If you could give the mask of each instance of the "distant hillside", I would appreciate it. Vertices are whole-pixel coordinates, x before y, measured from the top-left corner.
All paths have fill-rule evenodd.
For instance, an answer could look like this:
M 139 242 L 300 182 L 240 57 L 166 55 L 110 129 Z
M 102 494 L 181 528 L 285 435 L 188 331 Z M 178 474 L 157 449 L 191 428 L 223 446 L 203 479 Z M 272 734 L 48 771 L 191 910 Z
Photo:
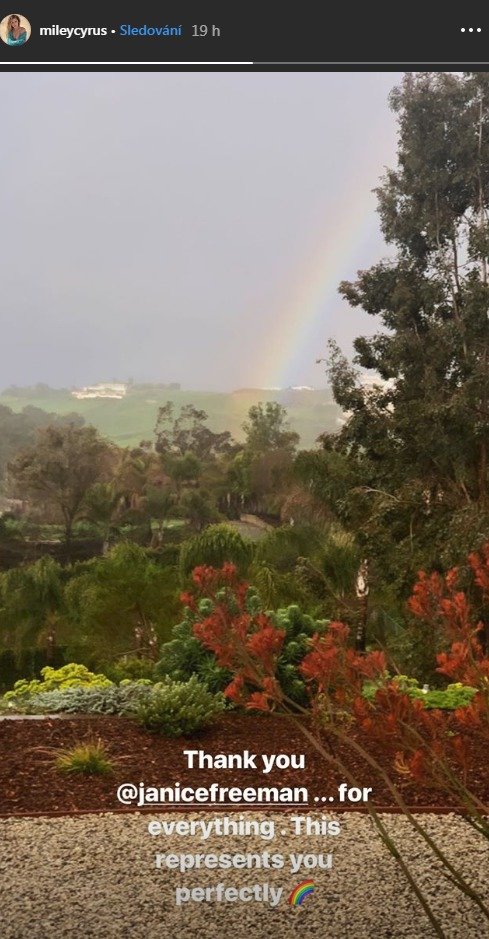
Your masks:
M 29 405 L 62 415 L 71 412 L 76 412 L 101 432 L 122 446 L 136 445 L 143 439 L 151 439 L 159 406 L 172 399 L 176 407 L 191 403 L 207 412 L 211 429 L 217 433 L 228 429 L 238 441 L 243 439 L 242 423 L 246 418 L 250 406 L 259 402 L 278 401 L 287 408 L 291 428 L 300 434 L 300 447 L 307 448 L 313 446 L 318 434 L 338 430 L 341 411 L 333 401 L 329 390 L 275 390 L 243 389 L 230 393 L 192 391 L 163 388 L 159 385 L 132 385 L 124 398 L 75 398 L 68 389 L 51 389 L 44 385 L 33 388 L 10 388 L 0 394 L 0 402 L 18 412 Z

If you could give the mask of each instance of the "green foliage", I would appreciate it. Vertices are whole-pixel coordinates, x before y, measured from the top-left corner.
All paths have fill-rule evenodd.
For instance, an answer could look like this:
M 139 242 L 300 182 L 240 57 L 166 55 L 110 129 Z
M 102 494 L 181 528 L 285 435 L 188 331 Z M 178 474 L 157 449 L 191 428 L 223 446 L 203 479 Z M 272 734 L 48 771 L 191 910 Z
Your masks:
M 106 557 L 94 559 L 84 566 L 79 576 L 73 577 L 66 590 L 66 600 L 77 641 L 85 657 L 92 654 L 100 663 L 111 657 L 148 651 L 154 635 L 161 641 L 168 633 L 168 624 L 176 618 L 179 607 L 177 574 L 174 568 L 160 565 L 147 549 L 131 543 L 121 543 L 112 549 Z
M 210 495 L 207 491 L 193 489 L 186 492 L 183 497 L 181 505 L 183 513 L 188 520 L 191 526 L 195 531 L 199 532 L 212 522 L 217 522 L 219 515 L 211 501 Z
M 356 337 L 353 363 L 348 362 L 334 342 L 330 343 L 327 369 L 335 399 L 347 416 L 340 433 L 323 435 L 324 456 L 298 455 L 295 472 L 348 528 L 370 562 L 371 578 L 392 586 L 400 602 L 408 596 L 417 570 L 452 566 L 488 535 L 489 378 L 488 263 L 489 124 L 488 119 L 489 83 L 484 73 L 409 73 L 390 97 L 399 128 L 397 165 L 387 171 L 376 191 L 383 234 L 393 250 L 389 259 L 360 272 L 355 281 L 340 284 L 340 292 L 352 307 L 359 307 L 381 324 L 375 335 Z M 421 650 L 417 648 L 408 668 L 423 668 Z
M 207 425 L 208 416 L 206 412 L 189 403 L 182 406 L 179 415 L 175 417 L 174 405 L 172 401 L 167 401 L 165 405 L 159 408 L 155 429 L 156 440 L 155 447 L 157 452 L 165 454 L 177 453 L 181 456 L 187 455 L 201 459 L 209 458 L 226 451 L 232 446 L 232 440 L 230 432 L 216 433 L 211 431 Z
M 70 663 L 58 669 L 47 666 L 41 670 L 42 680 L 35 679 L 31 680 L 22 679 L 16 682 L 13 690 L 6 692 L 5 701 L 32 695 L 43 694 L 48 692 L 65 690 L 69 688 L 109 686 L 113 683 L 104 675 L 91 672 L 84 665 Z
M 137 720 L 147 729 L 161 733 L 165 736 L 172 737 L 186 736 L 196 732 L 211 722 L 225 707 L 224 696 L 212 694 L 194 675 L 187 682 L 180 682 L 169 679 L 155 686 L 152 694 L 136 711 Z
M 14 568 L 0 574 L 0 627 L 2 635 L 2 643 L 6 648 L 11 648 L 18 658 L 26 647 L 36 647 L 45 644 L 48 633 L 53 630 L 64 635 L 62 620 L 64 583 L 66 576 L 60 564 L 48 555 L 41 558 L 33 564 Z
M 10 517 L 7 517 L 4 513 L 0 517 L 0 542 L 5 540 L 11 537 L 15 537 L 18 532 L 18 526 L 16 521 Z
M 8 466 L 9 487 L 23 499 L 29 498 L 34 505 L 51 506 L 57 511 L 63 520 L 67 546 L 71 541 L 73 524 L 84 512 L 84 500 L 94 485 L 110 475 L 113 452 L 108 442 L 102 439 L 94 427 L 80 427 L 73 424 L 44 427 L 37 432 L 36 445 L 21 451 Z
M 440 687 L 443 682 L 440 674 L 436 668 L 436 656 L 440 649 L 441 637 L 439 627 L 435 622 L 428 628 L 418 618 L 407 616 L 405 607 L 400 606 L 402 613 L 399 624 L 388 623 L 386 636 L 389 652 L 397 670 L 413 676 L 422 683 L 427 682 L 432 687 Z M 393 589 L 399 590 L 398 583 Z
M 181 407 L 190 403 L 209 414 L 208 427 L 217 434 L 224 428 L 228 429 L 236 440 L 243 440 L 242 422 L 246 419 L 250 406 L 268 398 L 283 400 L 295 430 L 300 433 L 302 446 L 313 447 L 317 436 L 326 428 L 334 430 L 340 411 L 332 400 L 329 388 L 314 391 L 280 392 L 254 389 L 237 394 L 233 392 L 200 392 L 192 390 L 171 390 L 171 397 L 177 414 Z M 155 422 L 155 406 L 163 405 L 168 397 L 168 390 L 156 385 L 133 385 L 114 408 L 114 402 L 108 399 L 79 399 L 75 402 L 79 420 L 84 418 L 115 443 L 123 441 L 125 445 L 135 447 L 143 440 L 148 441 L 153 437 Z M 69 390 L 48 390 L 45 395 L 38 395 L 33 388 L 12 388 L 1 394 L 0 401 L 18 413 L 26 405 L 44 409 L 41 424 L 52 423 L 51 419 L 46 420 L 45 411 L 56 411 L 60 416 L 73 418 L 74 399 Z
M 168 634 L 169 624 L 175 622 L 179 609 L 178 595 L 179 583 L 175 560 L 178 556 L 178 547 L 169 546 L 160 552 L 147 550 L 132 543 L 123 542 L 105 556 L 64 568 L 47 555 L 31 565 L 20 566 L 0 574 L 0 635 L 4 648 L 11 649 L 19 661 L 27 649 L 47 649 L 45 660 L 54 661 L 56 649 L 49 649 L 49 643 L 64 650 L 64 660 L 77 659 L 99 667 L 109 659 L 128 654 L 150 655 L 155 642 L 160 643 Z
M 63 416 L 43 410 L 39 407 L 32 405 L 24 406 L 18 414 L 2 403 L 0 408 L 0 475 L 2 475 L 6 464 L 13 459 L 18 451 L 29 446 L 34 443 L 36 430 L 40 427 L 48 425 L 57 425 L 69 423 L 75 423 L 79 426 L 85 422 L 80 415 L 72 413 Z
M 165 679 L 169 677 L 176 681 L 186 681 L 194 675 L 208 687 L 214 693 L 223 690 L 231 679 L 230 673 L 216 664 L 215 656 L 205 650 L 203 646 L 193 635 L 193 615 L 187 607 L 184 612 L 184 620 L 172 628 L 172 639 L 161 646 L 161 659 L 156 663 L 154 673 L 156 679 Z
M 174 569 L 178 567 L 180 555 L 180 544 L 177 543 L 179 534 L 183 529 L 183 524 L 179 523 L 173 527 L 167 528 L 165 532 L 165 544 L 157 548 L 154 557 L 160 567 Z M 167 542 L 171 537 L 172 543 Z
M 440 531 L 440 558 L 445 570 L 463 563 L 471 551 L 476 550 L 489 540 L 489 510 L 484 505 L 476 504 L 468 504 L 450 514 L 445 525 Z
M 452 710 L 469 706 L 478 689 L 458 683 L 449 684 L 445 689 L 424 690 L 420 688 L 417 680 L 404 675 L 397 675 L 392 680 L 394 685 L 411 697 L 421 700 L 427 709 L 435 709 Z M 365 682 L 362 695 L 369 700 L 374 701 L 379 684 L 374 682 Z
M 318 610 L 334 617 L 344 616 L 344 597 L 354 598 L 355 581 L 361 557 L 359 546 L 352 535 L 338 524 L 316 527 L 312 523 L 292 526 L 283 526 L 272 531 L 256 545 L 254 563 L 250 570 L 250 578 L 257 587 L 267 606 L 274 608 L 296 602 L 313 614 Z
M 174 512 L 175 506 L 175 494 L 168 488 L 160 488 L 152 486 L 147 486 L 145 490 L 145 494 L 144 498 L 146 511 L 151 519 L 157 519 L 160 534 L 163 529 L 163 523 L 169 519 Z
M 133 682 L 126 680 L 119 685 L 90 685 L 66 688 L 62 690 L 47 691 L 41 695 L 34 692 L 21 697 L 0 699 L 0 711 L 34 714 L 72 713 L 126 715 L 130 713 L 152 693 L 152 683 L 146 679 Z
M 235 529 L 225 524 L 211 525 L 201 533 L 190 539 L 183 544 L 180 554 L 180 572 L 182 580 L 185 580 L 194 568 L 201 565 L 206 565 L 219 568 L 226 562 L 234 563 L 240 573 L 245 573 L 252 558 L 252 547 L 250 543 L 245 541 Z
M 175 487 L 176 492 L 179 497 L 187 488 L 196 484 L 200 477 L 202 472 L 202 467 L 201 462 L 193 452 L 186 452 L 182 455 L 178 455 L 171 452 L 164 455 L 163 459 L 163 463 L 165 470 Z
M 55 765 L 58 771 L 65 773 L 78 773 L 90 775 L 107 775 L 113 772 L 113 764 L 109 758 L 104 743 L 100 739 L 78 743 L 72 747 L 58 750 L 55 761 Z
M 294 476 L 309 495 L 316 507 L 316 516 L 328 509 L 330 516 L 336 517 L 346 524 L 350 520 L 351 510 L 348 502 L 351 491 L 363 481 L 357 463 L 349 454 L 333 448 L 330 443 L 335 438 L 324 434 L 320 437 L 324 450 L 299 451 L 294 462 Z
M 242 425 L 246 435 L 245 449 L 255 453 L 263 453 L 276 449 L 287 449 L 292 450 L 296 447 L 300 436 L 289 428 L 286 409 L 276 401 L 260 402 L 256 405 L 251 406 L 248 413 L 248 420 Z
M 247 421 L 242 425 L 246 435 L 246 441 L 242 452 L 238 453 L 229 467 L 228 478 L 230 489 L 240 497 L 242 507 L 246 506 L 248 511 L 279 515 L 292 472 L 294 452 L 299 440 L 299 434 L 289 429 L 286 409 L 275 400 L 250 406 Z
M 403 675 L 393 677 L 393 681 L 401 690 L 406 692 L 410 697 L 422 700 L 426 708 L 431 709 L 441 709 L 452 710 L 469 705 L 477 690 L 469 686 L 465 686 L 459 682 L 450 684 L 444 689 L 433 689 L 424 691 L 419 685 L 417 680 Z
M 333 595 L 343 597 L 353 594 L 357 574 L 361 560 L 361 552 L 352 534 L 338 527 L 332 526 L 328 532 L 317 554 L 317 565 L 324 577 L 326 586 Z
M 309 650 L 309 641 L 315 633 L 321 634 L 327 629 L 328 620 L 317 620 L 305 613 L 296 605 L 290 605 L 288 608 L 269 614 L 278 628 L 285 630 L 285 639 L 277 668 L 277 676 L 284 693 L 298 704 L 306 705 L 307 699 L 306 686 L 297 669 L 298 664 L 302 661 Z
M 291 571 L 283 571 L 264 561 L 254 561 L 249 572 L 249 578 L 253 586 L 257 589 L 266 609 L 274 609 L 296 603 L 309 609 L 317 605 L 307 585 L 295 570 Z
M 473 697 L 476 693 L 477 689 L 466 686 L 455 684 L 457 685 L 449 685 L 445 690 L 439 689 L 434 689 L 429 691 L 425 694 L 415 695 L 417 698 L 422 696 L 426 708 L 431 709 L 440 709 L 453 710 L 468 706 L 471 702 Z
M 322 538 L 321 533 L 311 525 L 294 526 L 286 525 L 271 530 L 257 545 L 255 551 L 255 559 L 257 563 L 264 563 L 271 568 L 284 573 L 294 571 L 299 557 L 312 555 L 315 550 L 319 550 Z
M 114 479 L 109 482 L 97 482 L 87 490 L 84 500 L 84 517 L 95 525 L 106 539 L 117 534 L 121 525 L 123 512 L 121 506 L 123 500 L 121 492 Z
M 214 655 L 206 650 L 200 641 L 196 639 L 193 633 L 195 615 L 187 606 L 182 622 L 173 628 L 173 639 L 162 646 L 160 659 L 155 668 L 155 678 L 169 677 L 178 681 L 185 681 L 194 675 L 212 691 L 216 692 L 224 689 L 231 679 L 231 673 L 226 669 L 218 666 Z M 302 611 L 298 605 L 291 605 L 275 612 L 267 611 L 278 627 L 285 630 L 286 635 L 281 655 L 278 662 L 277 674 L 286 693 L 294 700 L 300 703 L 306 703 L 305 686 L 297 670 L 297 665 L 305 656 L 310 638 L 316 633 L 321 632 L 326 628 L 326 621 L 318 620 Z M 246 599 L 246 607 L 251 614 L 263 611 L 263 605 L 257 590 L 250 586 Z M 212 601 L 205 599 L 199 602 L 199 614 L 211 612 Z
M 136 681 L 142 679 L 152 680 L 154 671 L 155 664 L 153 660 L 146 658 L 140 658 L 133 656 L 122 657 L 113 663 L 108 663 L 103 666 L 104 672 L 111 681 L 117 683 L 121 682 L 125 680 Z

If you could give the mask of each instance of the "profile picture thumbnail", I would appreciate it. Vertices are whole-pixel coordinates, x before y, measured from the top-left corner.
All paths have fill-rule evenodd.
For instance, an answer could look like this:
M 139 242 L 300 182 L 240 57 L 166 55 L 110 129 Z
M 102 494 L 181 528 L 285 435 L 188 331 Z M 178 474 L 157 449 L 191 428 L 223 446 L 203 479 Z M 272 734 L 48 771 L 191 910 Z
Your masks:
M 13 13 L 4 17 L 0 22 L 0 37 L 8 46 L 19 46 L 25 44 L 31 36 L 31 26 L 29 21 L 21 14 Z

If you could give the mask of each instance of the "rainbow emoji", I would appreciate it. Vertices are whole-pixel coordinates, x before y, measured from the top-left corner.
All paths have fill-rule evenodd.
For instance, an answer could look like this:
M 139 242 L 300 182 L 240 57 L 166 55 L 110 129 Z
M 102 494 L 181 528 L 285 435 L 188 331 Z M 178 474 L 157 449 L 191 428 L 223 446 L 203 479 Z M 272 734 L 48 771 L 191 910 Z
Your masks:
M 293 889 L 290 894 L 287 901 L 290 905 L 295 906 L 302 905 L 305 898 L 314 892 L 314 880 L 304 880 Z

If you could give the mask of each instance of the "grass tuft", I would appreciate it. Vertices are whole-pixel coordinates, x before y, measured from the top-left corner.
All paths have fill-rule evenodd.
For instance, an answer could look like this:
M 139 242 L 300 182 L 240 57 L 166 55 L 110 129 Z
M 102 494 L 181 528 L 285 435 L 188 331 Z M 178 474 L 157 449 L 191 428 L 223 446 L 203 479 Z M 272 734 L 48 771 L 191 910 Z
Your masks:
M 104 743 L 98 738 L 97 740 L 89 740 L 76 744 L 72 747 L 58 750 L 55 761 L 56 770 L 67 773 L 81 773 L 91 775 L 107 775 L 113 772 L 113 764 L 109 758 Z

